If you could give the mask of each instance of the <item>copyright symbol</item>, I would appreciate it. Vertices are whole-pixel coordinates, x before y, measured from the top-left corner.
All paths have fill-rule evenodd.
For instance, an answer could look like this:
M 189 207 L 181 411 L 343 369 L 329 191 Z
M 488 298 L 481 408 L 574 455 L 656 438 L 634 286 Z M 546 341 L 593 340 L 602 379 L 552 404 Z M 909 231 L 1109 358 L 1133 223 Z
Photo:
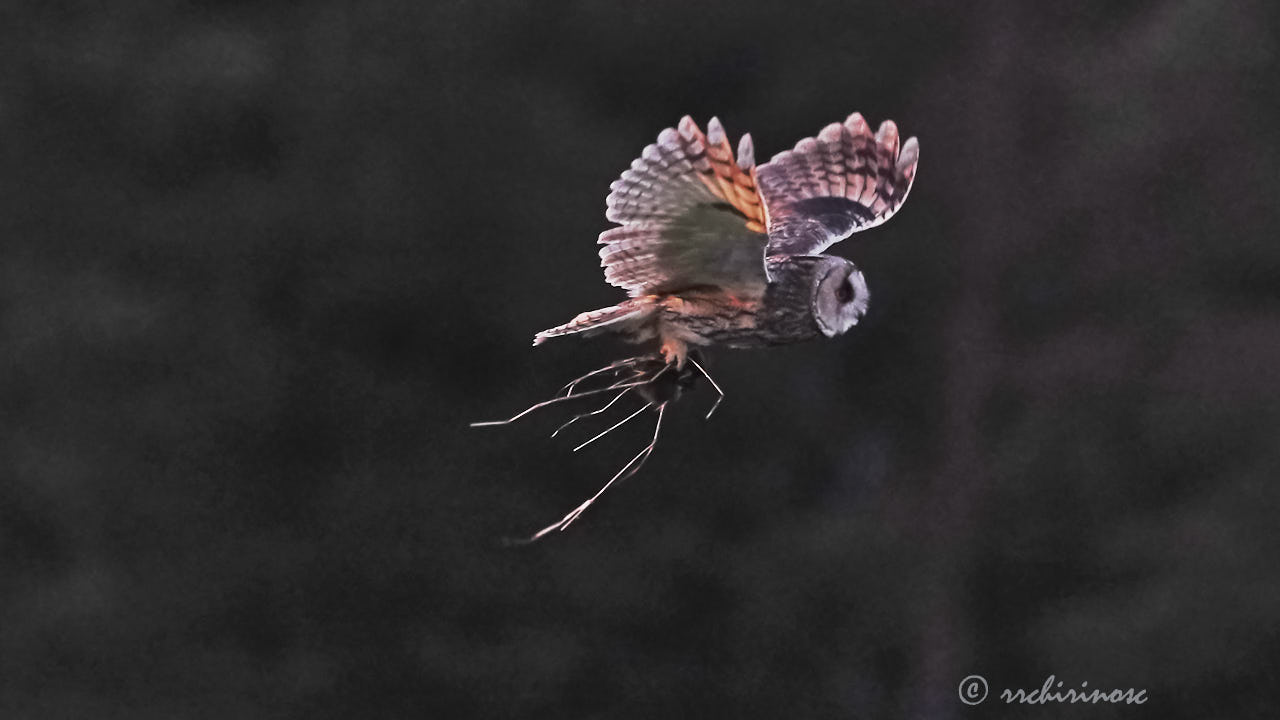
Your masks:
M 958 693 L 961 701 L 967 705 L 977 705 L 983 702 L 988 694 L 988 685 L 986 679 L 979 675 L 971 675 L 964 678 L 960 683 L 958 689 Z

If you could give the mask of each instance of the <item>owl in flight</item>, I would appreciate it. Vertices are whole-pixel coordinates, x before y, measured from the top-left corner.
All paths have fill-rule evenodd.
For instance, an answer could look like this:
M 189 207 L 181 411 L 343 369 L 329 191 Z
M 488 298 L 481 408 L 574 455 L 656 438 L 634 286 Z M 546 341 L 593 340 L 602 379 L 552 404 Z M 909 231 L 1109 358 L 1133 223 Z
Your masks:
M 695 370 L 721 392 L 689 346 L 762 347 L 842 334 L 855 325 L 868 308 L 869 292 L 862 274 L 851 261 L 821 253 L 834 243 L 889 219 L 905 201 L 915 176 L 919 145 L 914 137 L 900 143 L 895 123 L 885 120 L 874 133 L 857 112 L 756 167 L 751 136 L 743 135 L 735 157 L 720 121 L 712 117 L 705 135 L 688 115 L 658 136 L 611 186 L 605 217 L 621 225 L 599 235 L 606 281 L 627 291 L 631 298 L 611 307 L 582 313 L 569 322 L 536 334 L 534 345 L 562 335 L 614 333 L 633 343 L 656 341 L 660 352 L 620 360 L 570 382 L 555 396 L 508 419 L 472 425 L 505 425 L 548 405 L 604 394 L 608 401 L 600 408 L 575 415 L 552 434 L 557 435 L 578 420 L 603 414 L 629 395 L 639 396 L 644 405 L 575 448 L 582 449 L 651 408 L 658 411 L 652 441 L 595 494 L 560 520 L 528 538 L 530 542 L 567 527 L 614 483 L 636 473 L 655 449 L 666 407 L 696 380 Z
M 887 120 L 874 132 L 857 112 L 757 167 L 749 133 L 741 138 L 736 157 L 719 119 L 711 118 L 706 135 L 688 115 L 674 128 L 664 130 L 611 186 L 605 217 L 622 225 L 605 231 L 598 237 L 606 281 L 627 291 L 631 298 L 611 307 L 582 313 L 569 322 L 536 334 L 534 345 L 564 334 L 614 332 L 635 343 L 657 339 L 663 359 L 683 369 L 690 345 L 742 348 L 787 344 L 820 336 L 832 337 L 848 331 L 868 309 L 869 292 L 862 274 L 851 261 L 821 253 L 834 243 L 889 219 L 905 201 L 914 179 L 919 147 L 914 137 L 900 143 L 897 125 Z

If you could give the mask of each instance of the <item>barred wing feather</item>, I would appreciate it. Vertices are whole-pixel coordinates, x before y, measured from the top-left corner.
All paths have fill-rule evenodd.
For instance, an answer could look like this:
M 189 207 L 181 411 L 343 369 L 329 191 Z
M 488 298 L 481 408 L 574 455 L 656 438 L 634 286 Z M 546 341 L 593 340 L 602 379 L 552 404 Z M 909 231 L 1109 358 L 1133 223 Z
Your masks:
M 767 282 L 764 261 L 766 241 L 764 212 L 756 184 L 753 151 L 750 135 L 743 136 L 736 159 L 719 120 L 712 118 L 705 135 L 688 115 L 674 128 L 667 128 L 611 186 L 605 217 L 622 225 L 600 234 L 600 255 L 607 282 L 626 289 L 632 297 L 698 286 L 717 286 L 731 293 L 760 293 Z
M 891 121 L 884 121 L 874 134 L 861 115 L 854 112 L 845 122 L 828 125 L 816 137 L 803 139 L 791 150 L 780 153 L 757 169 L 757 180 L 766 213 L 769 239 L 766 254 L 817 254 L 855 232 L 875 226 L 888 220 L 905 201 L 914 179 L 919 151 L 915 137 L 900 144 L 897 126 Z

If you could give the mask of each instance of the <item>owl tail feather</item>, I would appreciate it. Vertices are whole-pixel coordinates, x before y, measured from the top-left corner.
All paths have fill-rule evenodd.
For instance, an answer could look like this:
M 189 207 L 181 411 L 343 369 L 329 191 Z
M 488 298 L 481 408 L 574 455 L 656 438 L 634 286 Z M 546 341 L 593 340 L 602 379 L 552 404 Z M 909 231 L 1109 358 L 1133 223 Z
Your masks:
M 641 297 L 627 300 L 618 305 L 582 313 L 568 323 L 539 332 L 534 338 L 533 345 L 536 346 L 550 338 L 566 335 L 582 333 L 589 337 L 603 331 L 608 326 L 618 330 L 629 329 L 633 325 L 646 319 L 657 308 L 652 297 Z

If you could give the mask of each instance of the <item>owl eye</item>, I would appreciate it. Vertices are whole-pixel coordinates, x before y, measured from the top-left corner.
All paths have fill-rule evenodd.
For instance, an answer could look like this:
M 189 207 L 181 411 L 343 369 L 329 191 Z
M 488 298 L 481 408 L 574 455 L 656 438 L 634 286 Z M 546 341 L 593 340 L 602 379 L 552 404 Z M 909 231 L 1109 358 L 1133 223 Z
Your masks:
M 854 290 L 850 281 L 847 277 L 844 282 L 836 289 L 835 295 L 837 300 L 842 304 L 847 303 L 852 301 L 854 297 Z

